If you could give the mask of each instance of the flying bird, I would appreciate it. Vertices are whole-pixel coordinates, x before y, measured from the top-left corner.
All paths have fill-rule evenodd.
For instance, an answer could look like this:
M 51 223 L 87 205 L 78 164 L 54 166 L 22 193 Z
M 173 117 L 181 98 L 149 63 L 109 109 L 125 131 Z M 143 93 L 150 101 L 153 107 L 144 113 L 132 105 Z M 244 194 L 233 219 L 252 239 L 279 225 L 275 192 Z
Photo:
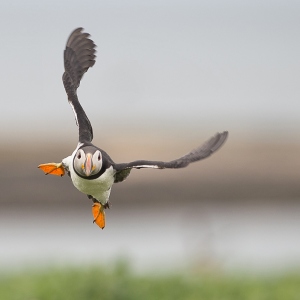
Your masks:
M 76 148 L 71 155 L 65 158 L 59 163 L 52 163 L 42 164 L 37 166 L 47 174 L 62 176 L 66 173 L 70 176 L 74 186 L 81 192 L 85 194 L 93 201 L 92 212 L 94 221 L 102 230 L 105 226 L 105 214 L 104 210 L 109 207 L 109 198 L 111 190 L 113 184 L 124 181 L 129 175 L 133 168 L 137 169 L 146 168 L 162 169 L 169 168 L 174 169 L 186 167 L 191 163 L 201 160 L 211 155 L 224 144 L 228 136 L 228 132 L 217 133 L 203 144 L 180 158 L 166 162 L 160 161 L 138 160 L 127 163 L 115 163 L 105 151 L 92 144 L 93 136 L 93 130 L 90 122 L 78 99 L 77 92 L 81 80 L 85 72 L 95 64 L 96 52 L 96 46 L 90 38 L 89 34 L 83 32 L 83 28 L 77 28 L 71 34 L 68 39 L 64 53 L 64 66 L 63 83 L 68 97 L 68 101 L 75 115 L 75 119 L 79 129 L 79 141 Z

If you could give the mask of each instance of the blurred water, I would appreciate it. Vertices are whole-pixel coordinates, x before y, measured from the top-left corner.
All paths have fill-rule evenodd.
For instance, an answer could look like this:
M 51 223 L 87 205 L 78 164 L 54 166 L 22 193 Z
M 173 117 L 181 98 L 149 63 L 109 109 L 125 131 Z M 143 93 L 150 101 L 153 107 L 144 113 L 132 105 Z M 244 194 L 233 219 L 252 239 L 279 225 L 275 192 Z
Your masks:
M 33 266 L 96 263 L 109 263 L 120 257 L 129 258 L 137 270 L 158 270 L 188 266 L 193 264 L 194 268 L 217 268 L 221 270 L 267 271 L 294 268 L 300 265 L 300 203 L 296 201 L 261 201 L 232 202 L 212 200 L 199 202 L 187 201 L 183 206 L 169 202 L 156 205 L 147 204 L 131 206 L 115 205 L 107 213 L 107 226 L 103 231 L 92 223 L 92 219 L 89 202 L 80 207 L 68 205 L 57 206 L 48 204 L 31 206 L 19 205 L 6 205 L 0 212 L 0 269 L 14 269 L 29 265 Z

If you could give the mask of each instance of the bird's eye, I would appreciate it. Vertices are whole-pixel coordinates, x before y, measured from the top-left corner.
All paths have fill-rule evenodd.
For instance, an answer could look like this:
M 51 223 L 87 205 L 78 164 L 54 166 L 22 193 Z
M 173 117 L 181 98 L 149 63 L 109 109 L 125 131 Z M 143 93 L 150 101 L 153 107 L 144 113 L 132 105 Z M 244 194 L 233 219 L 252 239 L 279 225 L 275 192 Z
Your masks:
M 98 161 L 100 161 L 101 157 L 99 152 L 98 157 Z
M 77 156 L 78 159 L 81 159 L 81 153 L 79 152 Z

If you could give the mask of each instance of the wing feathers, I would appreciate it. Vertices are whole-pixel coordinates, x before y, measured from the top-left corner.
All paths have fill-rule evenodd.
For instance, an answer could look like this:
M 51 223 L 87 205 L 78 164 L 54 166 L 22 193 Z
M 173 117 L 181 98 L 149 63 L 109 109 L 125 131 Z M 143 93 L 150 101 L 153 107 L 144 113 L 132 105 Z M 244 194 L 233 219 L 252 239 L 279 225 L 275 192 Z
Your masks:
M 171 162 L 153 161 L 142 160 L 134 161 L 129 163 L 117 164 L 114 166 L 117 171 L 120 171 L 125 169 L 138 168 L 136 169 L 143 168 L 156 168 L 160 169 L 169 168 L 182 168 L 188 166 L 190 163 L 198 161 L 205 158 L 209 156 L 220 148 L 225 142 L 228 136 L 228 132 L 224 130 L 224 132 L 216 134 L 203 144 L 199 147 L 191 151 L 187 154 L 175 160 L 169 161 Z
M 77 96 L 77 89 L 84 74 L 91 67 L 95 64 L 95 48 L 96 46 L 93 41 L 89 39 L 90 35 L 87 33 L 83 33 L 83 28 L 76 28 L 71 34 L 67 42 L 65 51 L 64 52 L 64 63 L 65 71 L 63 75 L 63 81 L 66 92 L 68 96 L 69 103 L 70 103 L 75 115 L 76 122 L 79 127 L 79 142 L 91 142 L 93 138 L 93 133 L 91 124 L 80 103 Z
M 218 133 L 207 141 L 204 144 L 197 148 L 189 152 L 189 153 L 182 157 L 173 161 L 166 163 L 166 167 L 175 168 L 179 168 L 187 166 L 189 163 L 197 161 L 205 158 L 209 156 L 221 147 L 227 138 L 228 134 L 227 130 L 226 132 L 220 133 Z

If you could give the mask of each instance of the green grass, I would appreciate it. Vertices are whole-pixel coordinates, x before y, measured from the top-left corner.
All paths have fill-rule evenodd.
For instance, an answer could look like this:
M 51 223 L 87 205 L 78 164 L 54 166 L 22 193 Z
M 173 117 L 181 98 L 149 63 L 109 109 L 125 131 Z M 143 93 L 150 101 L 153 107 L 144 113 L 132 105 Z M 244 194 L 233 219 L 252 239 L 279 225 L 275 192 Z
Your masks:
M 17 275 L 4 276 L 0 277 L 0 299 L 7 300 L 86 300 L 128 300 L 163 300 L 167 299 L 206 300 L 284 300 L 300 300 L 300 275 L 292 275 L 265 277 L 229 276 L 221 275 L 217 276 L 209 275 L 205 276 L 173 275 L 156 276 L 152 275 L 135 275 L 124 263 L 113 268 L 94 267 L 88 268 L 74 268 L 24 272 Z

